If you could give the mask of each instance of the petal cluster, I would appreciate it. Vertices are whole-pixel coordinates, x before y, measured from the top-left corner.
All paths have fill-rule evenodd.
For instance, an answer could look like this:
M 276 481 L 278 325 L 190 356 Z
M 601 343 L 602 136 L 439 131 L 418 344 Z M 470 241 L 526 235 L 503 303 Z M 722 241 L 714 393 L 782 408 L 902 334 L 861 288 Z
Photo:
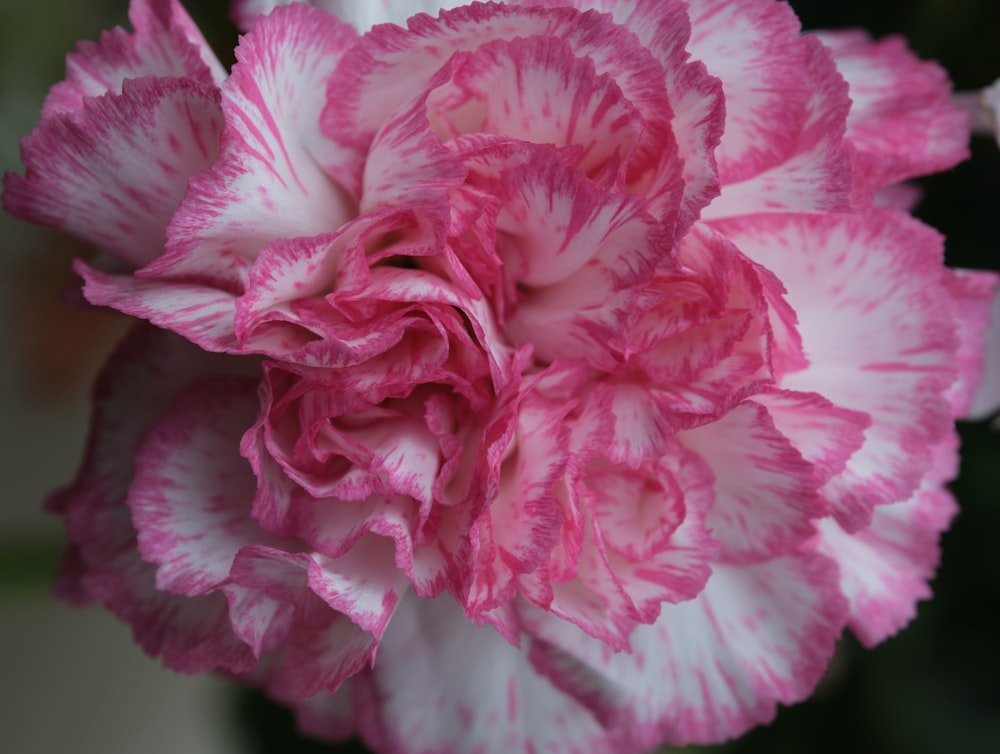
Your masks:
M 66 520 L 70 541 L 58 586 L 68 600 L 102 602 L 131 625 L 145 649 L 179 671 L 225 670 L 293 706 L 304 731 L 330 740 L 357 735 L 382 752 L 642 752 L 660 744 L 711 743 L 736 736 L 811 693 L 846 626 L 868 645 L 892 635 L 911 619 L 937 563 L 937 538 L 955 511 L 944 485 L 955 473 L 954 419 L 987 408 L 974 403 L 996 278 L 943 267 L 941 236 L 892 206 L 899 181 L 949 167 L 966 156 L 967 122 L 948 103 L 948 78 L 895 40 L 874 41 L 859 33 L 805 35 L 789 6 L 769 0 L 546 0 L 509 4 L 236 2 L 233 15 L 246 30 L 228 75 L 176 0 L 132 0 L 132 34 L 118 29 L 78 49 L 22 148 L 26 174 L 4 176 L 4 207 L 14 215 L 80 235 L 104 254 L 78 266 L 86 299 L 144 320 L 110 360 L 98 387 L 90 449 L 77 480 L 49 502 Z

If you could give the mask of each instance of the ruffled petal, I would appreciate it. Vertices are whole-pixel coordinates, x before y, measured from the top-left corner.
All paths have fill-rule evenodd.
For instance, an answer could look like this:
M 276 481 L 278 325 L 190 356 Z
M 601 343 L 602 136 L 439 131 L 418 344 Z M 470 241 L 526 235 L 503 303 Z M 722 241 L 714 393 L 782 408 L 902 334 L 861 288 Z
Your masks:
M 997 351 L 1000 340 L 994 322 L 1000 321 L 1000 316 L 994 314 L 1000 307 L 998 289 L 998 277 L 996 273 L 980 271 L 947 269 L 943 283 L 953 298 L 953 307 L 959 344 L 956 355 L 959 370 L 957 379 L 951 386 L 947 394 L 957 418 L 983 418 L 1000 407 L 1000 375 L 997 371 L 998 363 Z
M 458 0 L 373 0 L 362 2 L 355 0 L 307 0 L 308 3 L 324 10 L 351 24 L 363 33 L 378 24 L 387 23 L 403 24 L 409 17 L 417 13 L 435 14 L 442 9 L 447 9 L 462 3 Z M 298 0 L 232 0 L 232 16 L 239 27 L 245 31 L 252 29 L 257 22 L 259 16 L 268 14 L 276 7 L 289 4 Z
M 353 201 L 323 172 L 316 155 L 324 149 L 318 123 L 323 98 L 318 97 L 346 48 L 354 42 L 357 32 L 324 12 L 299 3 L 276 11 L 241 40 L 236 52 L 238 62 L 222 88 L 222 107 L 225 119 L 220 158 L 208 170 L 197 176 L 169 227 L 168 253 L 142 274 L 160 278 L 192 278 L 232 290 L 242 286 L 246 269 L 260 250 L 274 239 L 310 236 L 336 229 L 354 214 Z
M 150 655 L 161 656 L 168 667 L 188 673 L 221 668 L 242 673 L 255 663 L 254 651 L 232 632 L 226 600 L 221 593 L 192 598 L 169 595 L 155 588 L 156 566 L 141 559 L 126 499 L 133 472 L 132 454 L 146 433 L 166 411 L 177 394 L 207 375 L 237 375 L 250 366 L 238 359 L 222 358 L 205 353 L 175 336 L 149 327 L 139 327 L 129 336 L 109 362 L 97 384 L 97 400 L 87 455 L 74 484 L 51 497 L 47 505 L 65 516 L 75 567 L 62 571 L 58 592 L 98 600 L 133 628 L 136 640 Z
M 195 596 L 215 591 L 227 579 L 234 557 L 242 547 L 267 541 L 262 532 L 248 514 L 255 494 L 255 479 L 247 462 L 238 454 L 239 438 L 254 421 L 259 406 L 254 381 L 215 380 L 200 383 L 178 396 L 162 419 L 156 423 L 135 454 L 135 473 L 127 499 L 138 534 L 139 551 L 144 560 L 157 566 L 156 587 L 164 592 Z
M 425 754 L 457 754 L 461 752 L 544 751 L 556 754 L 610 754 L 622 751 L 582 705 L 552 686 L 529 665 L 525 649 L 517 649 L 490 627 L 475 627 L 450 598 L 445 596 L 432 600 L 408 599 L 400 606 L 383 641 L 374 671 L 375 684 L 382 701 L 382 731 L 362 731 L 372 744 L 385 734 L 384 749 Z
M 441 13 L 438 19 L 418 15 L 410 19 L 406 30 L 388 25 L 375 28 L 346 55 L 328 92 L 329 103 L 323 115 L 324 132 L 345 151 L 355 151 L 360 166 L 376 132 L 395 109 L 435 74 L 452 53 L 475 50 L 483 44 L 520 37 L 540 36 L 563 39 L 577 57 L 590 59 L 598 76 L 609 74 L 646 123 L 645 149 L 663 165 L 663 169 L 678 176 L 682 168 L 669 126 L 670 105 L 663 80 L 662 65 L 625 29 L 615 25 L 610 18 L 594 14 L 582 14 L 570 8 L 539 8 L 496 5 L 472 5 Z M 676 180 L 669 183 L 673 198 L 660 218 L 672 228 L 682 185 Z
M 908 500 L 876 508 L 869 527 L 848 535 L 832 518 L 820 522 L 816 549 L 836 562 L 840 570 L 840 587 L 849 604 L 849 626 L 862 643 L 870 647 L 894 635 L 916 616 L 916 602 L 932 596 L 927 581 L 934 575 L 940 555 L 938 539 L 958 510 L 950 493 L 941 485 L 955 476 L 957 437 L 953 435 L 936 448 L 932 469 L 919 489 Z
M 856 193 L 865 198 L 875 190 L 910 178 L 948 169 L 968 158 L 969 128 L 967 114 L 950 104 L 951 86 L 946 72 L 934 63 L 921 61 L 908 49 L 904 40 L 894 37 L 874 41 L 863 31 L 820 32 L 819 38 L 833 53 L 838 70 L 848 83 L 852 105 L 847 121 L 847 139 L 852 146 L 852 170 Z
M 83 295 L 91 304 L 110 307 L 127 314 L 146 320 L 155 325 L 175 332 L 208 351 L 219 352 L 233 352 L 238 350 L 238 344 L 234 331 L 234 320 L 236 312 L 236 298 L 231 292 L 193 283 L 141 279 L 132 275 L 104 273 L 77 259 L 74 268 L 84 281 Z
M 131 35 L 119 27 L 104 33 L 98 43 L 81 42 L 76 51 L 67 56 L 66 79 L 50 90 L 42 109 L 43 117 L 81 110 L 86 98 L 121 93 L 124 81 L 152 76 L 163 78 L 175 77 L 188 79 L 210 90 L 221 84 L 227 74 L 198 29 L 177 0 L 131 0 L 128 16 L 135 30 Z
M 694 59 L 704 61 L 710 73 L 721 78 L 725 102 L 725 128 L 716 154 L 720 178 L 724 184 L 739 182 L 777 165 L 788 158 L 806 118 L 805 103 L 809 95 L 809 82 L 804 65 L 805 57 L 798 19 L 788 4 L 747 0 L 688 0 L 692 31 L 688 49 Z
M 688 231 L 702 209 L 719 194 L 719 183 L 715 154 L 725 127 L 726 105 L 721 82 L 707 71 L 704 63 L 690 56 L 687 48 L 691 35 L 688 5 L 677 0 L 530 0 L 522 4 L 549 7 L 570 6 L 583 11 L 593 10 L 610 14 L 615 22 L 632 32 L 663 68 L 661 74 L 672 113 L 671 130 L 678 146 L 679 163 L 663 161 L 661 156 L 636 168 L 637 178 L 629 189 L 647 198 L 650 214 L 672 216 L 677 198 L 676 186 L 682 184 L 680 203 L 677 209 L 675 237 L 680 238 Z
M 504 204 L 496 225 L 502 242 L 497 249 L 511 284 L 518 286 L 518 300 L 505 321 L 505 335 L 517 344 L 532 344 L 536 359 L 543 364 L 560 358 L 581 358 L 606 369 L 614 368 L 612 348 L 625 349 L 626 328 L 641 314 L 640 286 L 649 280 L 656 264 L 668 270 L 676 263 L 667 237 L 637 198 L 596 192 L 581 175 L 541 155 L 528 165 L 505 171 L 490 189 Z M 541 331 L 536 324 L 542 320 L 549 325 Z
M 811 520 L 822 513 L 823 509 L 817 497 L 812 467 L 777 429 L 766 408 L 748 400 L 715 422 L 677 434 L 681 443 L 698 454 L 714 475 L 715 502 L 708 516 L 707 525 L 722 547 L 721 558 L 734 562 L 752 562 L 770 558 L 788 551 L 815 533 Z
M 864 434 L 871 422 L 866 414 L 837 407 L 820 395 L 780 390 L 754 395 L 754 402 L 761 404 L 766 408 L 777 429 L 812 466 L 813 477 L 817 485 L 824 484 L 843 470 L 848 460 L 864 443 Z
M 1000 405 L 1000 295 L 995 295 L 990 310 L 989 324 L 984 334 L 984 352 L 981 378 L 978 386 L 973 395 L 968 413 L 969 419 L 983 419 L 996 412 Z
M 192 80 L 145 78 L 124 83 L 121 93 L 85 99 L 77 112 L 48 116 L 22 143 L 22 154 L 27 170 L 25 178 L 8 172 L 4 177 L 3 207 L 17 217 L 72 233 L 136 268 L 163 254 L 167 225 L 187 189 L 189 178 L 209 165 L 216 158 L 222 120 L 217 93 Z
M 799 329 L 809 367 L 783 376 L 780 388 L 819 393 L 837 406 L 868 414 L 872 420 L 863 445 L 848 461 L 843 472 L 828 481 L 820 491 L 839 522 L 851 530 L 867 525 L 873 505 L 909 499 L 926 471 L 932 448 L 946 435 L 953 414 L 945 393 L 957 376 L 956 351 L 958 345 L 950 293 L 943 287 L 941 239 L 934 231 L 899 213 L 886 210 L 857 215 L 807 216 L 762 216 L 718 225 L 749 257 L 773 271 L 788 289 L 787 299 L 799 318 Z
M 850 157 L 844 138 L 850 103 L 846 84 L 836 69 L 831 54 L 813 35 L 801 37 L 801 59 L 796 65 L 804 71 L 807 95 L 799 104 L 803 111 L 800 118 L 789 117 L 796 126 L 794 133 L 776 141 L 778 148 L 786 153 L 777 163 L 772 165 L 755 158 L 731 179 L 722 178 L 722 194 L 703 212 L 703 218 L 708 219 L 773 212 L 829 212 L 844 211 L 850 208 L 852 184 Z M 761 134 L 771 134 L 778 116 L 769 111 L 753 115 L 762 126 Z M 726 144 L 728 129 L 720 147 Z M 741 86 L 737 78 L 732 86 Z
M 330 577 L 329 568 L 306 553 L 291 553 L 260 546 L 247 546 L 236 555 L 231 572 L 232 584 L 259 592 L 287 606 L 284 623 L 280 628 L 280 648 L 263 671 L 262 681 L 270 692 L 280 698 L 308 698 L 322 691 L 334 692 L 348 679 L 373 662 L 378 637 L 355 622 L 354 617 L 332 609 L 323 597 L 331 598 L 330 587 L 336 588 L 337 579 Z M 351 607 L 359 604 L 347 598 L 340 601 L 339 605 Z M 395 605 L 390 593 L 386 605 L 390 612 Z M 367 614 L 362 602 L 362 614 Z
M 473 529 L 473 537 L 479 540 L 465 603 L 466 610 L 472 615 L 494 609 L 514 596 L 518 576 L 539 568 L 557 542 L 564 518 L 554 489 L 565 473 L 568 460 L 569 430 L 564 421 L 573 404 L 549 405 L 530 396 L 518 407 L 516 431 L 499 472 L 499 485 L 496 496 Z
M 819 556 L 793 555 L 754 565 L 717 566 L 706 588 L 695 600 L 665 608 L 655 625 L 637 627 L 630 638 L 632 651 L 616 653 L 537 611 L 526 618 L 530 631 L 540 639 L 532 656 L 535 666 L 566 692 L 577 696 L 612 730 L 625 732 L 630 739 L 626 751 L 643 751 L 660 744 L 710 743 L 738 736 L 753 726 L 773 719 L 776 703 L 791 704 L 809 695 L 825 670 L 846 617 L 845 602 L 837 591 L 837 572 L 831 561 Z
M 535 144 L 553 145 L 568 156 L 572 147 L 572 164 L 595 179 L 609 169 L 619 185 L 624 179 L 623 173 L 645 130 L 643 120 L 608 73 L 598 76 L 590 59 L 577 57 L 566 40 L 548 37 L 531 37 L 490 42 L 463 56 L 450 83 L 435 91 L 429 106 L 434 127 L 443 140 L 464 133 L 497 134 Z

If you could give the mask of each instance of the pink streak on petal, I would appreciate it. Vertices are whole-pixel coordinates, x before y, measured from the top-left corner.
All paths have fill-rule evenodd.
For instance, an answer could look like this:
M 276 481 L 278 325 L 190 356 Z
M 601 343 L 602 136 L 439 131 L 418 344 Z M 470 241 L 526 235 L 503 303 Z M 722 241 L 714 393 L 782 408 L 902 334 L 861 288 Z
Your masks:
M 941 485 L 955 476 L 957 437 L 953 435 L 936 447 L 934 465 L 921 486 L 909 500 L 877 507 L 867 528 L 848 535 L 832 518 L 820 522 L 816 549 L 836 561 L 840 569 L 840 584 L 850 608 L 849 626 L 863 644 L 870 647 L 897 633 L 916 616 L 916 602 L 932 596 L 927 581 L 934 575 L 940 555 L 938 539 L 958 510 L 954 499 Z
M 58 114 L 80 111 L 86 98 L 121 93 L 125 81 L 149 76 L 161 78 L 186 78 L 211 90 L 221 84 L 227 74 L 178 0 L 132 0 L 128 15 L 136 32 L 131 35 L 119 27 L 104 33 L 98 43 L 80 42 L 76 51 L 67 56 L 66 80 L 51 88 L 42 109 L 43 118 Z
M 223 668 L 237 673 L 247 671 L 256 662 L 251 648 L 232 632 L 225 599 L 220 593 L 194 598 L 170 596 L 154 588 L 155 566 L 140 559 L 134 530 L 125 500 L 133 472 L 132 453 L 153 424 L 167 409 L 177 393 L 205 376 L 238 374 L 249 366 L 241 361 L 207 354 L 169 333 L 144 326 L 135 329 L 112 357 L 98 381 L 96 406 L 86 457 L 74 484 L 50 497 L 48 507 L 64 514 L 76 568 L 61 575 L 70 581 L 58 587 L 60 593 L 84 594 L 100 602 L 133 628 L 137 642 L 151 655 L 162 657 L 167 666 L 186 673 Z
M 541 643 L 537 645 L 536 666 L 565 692 L 579 696 L 612 731 L 628 732 L 630 750 L 643 751 L 660 744 L 708 743 L 739 736 L 749 728 L 773 719 L 776 703 L 791 704 L 809 696 L 823 674 L 846 619 L 846 606 L 837 591 L 835 566 L 822 556 L 791 555 L 752 566 L 718 566 L 703 593 L 693 601 L 666 607 L 655 625 L 637 627 L 631 638 L 632 653 L 613 653 L 598 643 L 547 620 L 534 625 Z
M 235 69 L 222 87 L 222 106 L 226 122 L 219 161 L 196 178 L 170 226 L 168 254 L 143 273 L 154 277 L 194 277 L 233 289 L 242 285 L 246 269 L 260 250 L 274 239 L 308 236 L 336 229 L 354 214 L 353 202 L 320 167 L 318 154 L 326 149 L 319 127 L 320 99 L 311 95 L 322 90 L 340 58 L 357 36 L 352 28 L 321 11 L 298 3 L 275 12 L 240 41 Z
M 962 367 L 954 360 L 958 345 L 951 297 L 942 284 L 941 239 L 934 231 L 897 212 L 882 210 L 859 215 L 805 216 L 762 216 L 718 225 L 750 257 L 775 273 L 788 289 L 788 301 L 799 317 L 799 330 L 810 366 L 782 377 L 780 388 L 819 393 L 840 407 L 869 414 L 872 423 L 865 436 L 865 444 L 848 461 L 844 471 L 826 483 L 821 492 L 840 523 L 852 530 L 866 525 L 874 505 L 907 499 L 920 484 L 933 448 L 946 434 L 952 419 L 952 409 L 944 395 Z
M 877 189 L 906 179 L 947 169 L 968 157 L 969 127 L 967 115 L 950 103 L 951 86 L 946 72 L 934 63 L 920 61 L 897 36 L 874 41 L 863 31 L 820 32 L 819 38 L 832 52 L 839 71 L 847 81 L 852 104 L 847 123 L 847 140 L 851 143 L 855 191 L 862 197 Z
M 817 482 L 813 479 L 811 466 L 779 431 L 764 406 L 749 401 L 742 404 L 717 421 L 696 429 L 681 432 L 678 436 L 683 445 L 699 454 L 715 476 L 715 503 L 706 521 L 713 537 L 722 545 L 721 558 L 733 562 L 758 562 L 787 551 L 814 534 L 811 519 L 823 511 L 816 495 Z
M 237 452 L 239 436 L 254 421 L 258 407 L 255 384 L 251 381 L 219 380 L 201 383 L 179 395 L 146 437 L 135 454 L 135 472 L 127 499 L 138 534 L 139 550 L 145 561 L 157 565 L 156 587 L 165 592 L 194 596 L 215 591 L 226 579 L 236 553 L 245 545 L 269 541 L 248 515 L 255 491 L 254 477 L 248 464 Z
M 183 198 L 190 177 L 209 165 L 216 157 L 222 119 L 215 92 L 189 79 L 142 79 L 126 82 L 121 93 L 85 99 L 79 111 L 48 116 L 22 143 L 22 154 L 27 170 L 25 178 L 8 172 L 4 177 L 4 208 L 16 216 L 77 235 L 135 268 L 163 254 L 167 224 Z
M 583 706 L 551 685 L 529 665 L 525 650 L 518 650 L 490 627 L 475 627 L 449 599 L 443 597 L 435 600 L 408 599 L 401 605 L 384 640 L 374 672 L 375 683 L 383 703 L 383 731 L 362 730 L 364 738 L 374 745 L 380 734 L 386 735 L 385 749 L 420 754 L 484 753 L 494 751 L 551 752 L 555 754 L 610 754 L 621 751 Z

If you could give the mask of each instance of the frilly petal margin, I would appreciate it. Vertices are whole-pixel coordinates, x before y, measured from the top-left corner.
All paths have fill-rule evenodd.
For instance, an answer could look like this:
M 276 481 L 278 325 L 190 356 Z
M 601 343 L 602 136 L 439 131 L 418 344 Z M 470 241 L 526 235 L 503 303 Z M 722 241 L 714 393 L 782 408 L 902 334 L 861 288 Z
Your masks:
M 956 356 L 960 374 L 947 393 L 955 417 L 973 420 L 986 418 L 1000 407 L 1000 289 L 1000 277 L 997 273 L 974 270 L 950 269 L 945 271 L 944 284 L 953 299 L 959 345 Z
M 130 35 L 119 27 L 104 33 L 98 43 L 83 42 L 67 58 L 66 79 L 53 87 L 47 97 L 42 110 L 43 119 L 57 114 L 79 111 L 87 98 L 120 93 L 126 80 L 148 77 L 171 78 L 186 78 L 213 90 L 226 78 L 226 72 L 201 34 L 178 0 L 134 0 L 130 3 L 129 16 L 135 31 Z
M 968 158 L 970 133 L 967 113 L 951 104 L 951 86 L 946 72 L 937 64 L 920 60 L 908 49 L 904 40 L 894 37 L 873 41 L 863 30 L 820 32 L 818 37 L 832 53 L 838 70 L 847 82 L 852 103 L 847 119 L 846 139 L 853 149 L 851 156 L 855 201 L 865 201 L 877 189 L 917 176 L 945 170 Z
M 849 627 L 865 646 L 871 647 L 892 636 L 909 623 L 916 615 L 916 603 L 931 596 L 928 580 L 933 576 L 940 556 L 938 539 L 958 510 L 955 500 L 943 485 L 957 474 L 957 436 L 953 432 L 935 448 L 931 469 L 921 486 L 907 500 L 876 508 L 870 524 L 863 530 L 848 535 L 833 518 L 819 521 L 815 549 L 836 562 L 840 570 L 840 587 L 849 604 Z
M 362 736 L 382 751 L 412 754 L 465 754 L 497 751 L 566 754 L 617 754 L 622 751 L 620 737 L 607 734 L 586 708 L 569 695 L 562 693 L 528 663 L 528 648 L 517 649 L 490 627 L 475 627 L 456 604 L 446 596 L 432 600 L 409 599 L 400 605 L 385 637 L 372 675 L 381 704 L 381 727 L 362 729 Z
M 945 285 L 942 240 L 936 232 L 899 211 L 876 210 L 856 215 L 768 215 L 713 223 L 754 261 L 770 270 L 786 285 L 788 301 L 796 313 L 808 366 L 783 376 L 778 388 L 820 393 L 838 407 L 867 414 L 871 420 L 863 445 L 847 462 L 844 470 L 819 489 L 837 520 L 851 531 L 867 525 L 875 505 L 907 500 L 920 484 L 935 445 L 946 436 L 954 414 L 945 394 L 960 372 L 955 356 L 959 344 L 953 299 Z
M 256 663 L 252 651 L 231 631 L 225 598 L 220 594 L 191 598 L 166 594 L 155 587 L 156 566 L 141 559 L 126 499 L 133 473 L 132 453 L 180 391 L 209 375 L 240 377 L 254 374 L 254 361 L 220 357 L 206 353 L 171 334 L 143 325 L 135 328 L 110 359 L 98 381 L 95 392 L 96 404 L 85 460 L 73 484 L 49 498 L 48 508 L 65 516 L 69 541 L 68 554 L 56 585 L 57 594 L 98 601 L 132 627 L 137 641 L 150 655 L 162 657 L 165 666 L 188 673 L 219 669 L 242 673 Z
M 614 653 L 599 641 L 585 636 L 540 611 L 525 612 L 524 620 L 528 632 L 537 638 L 532 649 L 532 663 L 562 690 L 579 698 L 611 732 L 622 732 L 629 742 L 621 751 L 645 751 L 659 744 L 713 743 L 738 736 L 751 727 L 772 720 L 778 703 L 791 704 L 806 698 L 823 675 L 847 617 L 846 602 L 837 589 L 837 569 L 830 559 L 813 554 L 793 554 L 759 564 L 733 566 L 717 565 L 704 591 L 690 602 L 665 606 L 655 624 L 637 627 L 630 637 L 631 652 Z
M 356 41 L 356 31 L 322 11 L 297 3 L 272 14 L 242 39 L 236 50 L 237 64 L 222 86 L 221 108 L 225 117 L 219 159 L 195 178 L 168 229 L 167 253 L 141 272 L 144 277 L 167 279 L 193 279 L 236 291 L 245 280 L 246 270 L 261 249 L 276 239 L 305 237 L 335 230 L 355 214 L 354 202 L 319 166 L 317 154 L 325 149 L 318 122 L 323 100 L 315 92 L 322 91 L 342 54 Z
M 306 2 L 328 12 L 349 23 L 363 33 L 378 24 L 385 23 L 403 24 L 411 16 L 418 13 L 436 14 L 440 10 L 454 7 L 461 4 L 461 0 L 367 0 L 361 2 L 357 0 L 305 0 Z M 233 0 L 231 14 L 238 27 L 244 31 L 249 31 L 255 26 L 260 16 L 266 16 L 276 7 L 289 4 L 298 0 Z
M 984 337 L 984 346 L 983 371 L 979 385 L 972 397 L 967 419 L 983 419 L 988 417 L 1000 408 L 1000 294 L 994 296 L 989 315 L 989 322 Z
M 248 515 L 257 486 L 250 465 L 236 452 L 243 429 L 255 420 L 258 405 L 256 380 L 205 379 L 177 395 L 165 415 L 152 427 L 135 454 L 135 473 L 126 498 L 138 533 L 139 551 L 145 561 L 157 566 L 156 586 L 160 591 L 194 597 L 214 591 L 227 579 L 234 558 L 243 546 L 271 542 Z
M 80 237 L 132 267 L 143 266 L 163 253 L 167 225 L 187 190 L 189 179 L 215 161 L 222 121 L 217 91 L 187 78 L 147 78 L 125 81 L 119 93 L 85 98 L 78 110 L 44 117 L 37 128 L 22 141 L 22 157 L 27 169 L 25 178 L 12 173 L 4 174 L 3 208 L 18 218 L 56 228 Z

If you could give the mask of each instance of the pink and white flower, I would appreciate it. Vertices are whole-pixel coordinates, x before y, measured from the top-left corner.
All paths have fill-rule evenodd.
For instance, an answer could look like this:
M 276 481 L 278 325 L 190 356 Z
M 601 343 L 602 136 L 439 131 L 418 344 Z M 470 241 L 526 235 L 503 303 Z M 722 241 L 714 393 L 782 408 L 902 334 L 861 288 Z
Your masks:
M 875 42 L 860 34 L 803 35 L 789 6 L 770 0 L 561 0 L 500 4 L 237 1 L 234 15 L 247 30 L 228 76 L 177 0 L 132 0 L 133 34 L 117 29 L 70 56 L 66 81 L 53 88 L 37 129 L 22 142 L 26 174 L 4 176 L 6 210 L 78 235 L 105 253 L 95 264 L 77 263 L 87 299 L 145 320 L 110 361 L 99 383 L 90 448 L 77 481 L 49 501 L 66 519 L 70 541 L 58 587 L 69 600 L 101 602 L 132 625 L 143 648 L 181 672 L 224 670 L 294 706 L 304 731 L 330 739 L 357 735 L 382 752 L 641 752 L 662 743 L 713 742 L 737 736 L 812 693 L 846 625 L 867 645 L 890 637 L 911 619 L 937 563 L 937 538 L 955 511 L 944 485 L 955 473 L 954 419 L 972 410 L 996 277 L 943 267 L 941 237 L 892 205 L 896 184 L 964 159 L 969 128 L 939 67 L 918 61 L 899 40 Z

